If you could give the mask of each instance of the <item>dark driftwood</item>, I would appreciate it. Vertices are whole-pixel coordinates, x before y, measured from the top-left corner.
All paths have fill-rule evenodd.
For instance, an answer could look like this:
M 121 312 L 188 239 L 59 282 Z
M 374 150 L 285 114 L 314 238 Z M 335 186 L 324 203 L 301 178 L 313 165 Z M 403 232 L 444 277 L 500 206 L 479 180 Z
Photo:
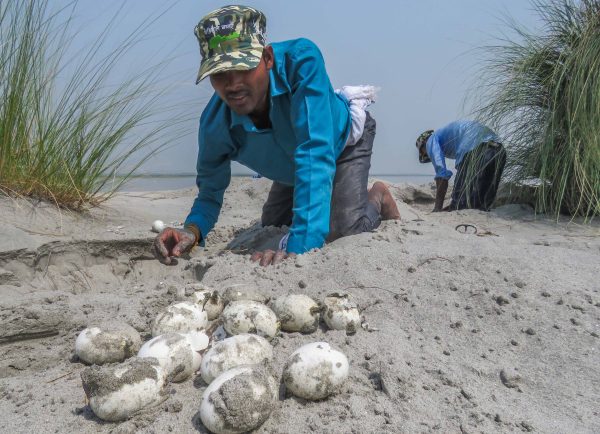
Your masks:
M 59 329 L 48 329 L 34 332 L 20 333 L 15 334 L 6 336 L 0 336 L 0 345 L 33 339 L 37 339 L 55 336 L 59 334 Z

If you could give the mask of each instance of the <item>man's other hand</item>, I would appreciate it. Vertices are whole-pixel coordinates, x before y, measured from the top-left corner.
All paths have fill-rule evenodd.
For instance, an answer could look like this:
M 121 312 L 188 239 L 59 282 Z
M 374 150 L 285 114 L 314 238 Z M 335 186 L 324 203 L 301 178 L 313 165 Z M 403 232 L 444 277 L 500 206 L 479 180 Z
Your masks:
M 190 251 L 196 243 L 196 236 L 192 231 L 185 229 L 178 229 L 167 227 L 156 236 L 153 244 L 152 251 L 155 257 L 162 263 L 168 265 L 175 264 L 173 257 L 178 257 Z
M 296 256 L 293 252 L 288 254 L 285 250 L 279 250 L 275 251 L 271 250 L 267 250 L 263 252 L 260 251 L 256 252 L 250 257 L 253 262 L 258 262 L 262 266 L 274 265 L 279 263 L 285 259 L 292 258 Z

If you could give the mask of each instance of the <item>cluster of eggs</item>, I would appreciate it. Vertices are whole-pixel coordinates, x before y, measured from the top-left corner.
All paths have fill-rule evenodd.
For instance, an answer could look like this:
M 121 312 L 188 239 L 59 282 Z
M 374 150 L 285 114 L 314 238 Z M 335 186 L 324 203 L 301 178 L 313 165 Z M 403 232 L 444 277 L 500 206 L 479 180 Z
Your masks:
M 310 333 L 317 330 L 321 316 L 329 328 L 354 333 L 360 323 L 360 316 L 356 305 L 348 294 L 333 294 L 325 298 L 321 306 L 304 294 L 293 294 L 275 299 L 267 306 L 267 298 L 250 285 L 240 284 L 227 287 L 221 293 L 206 288 L 193 293 L 190 301 L 180 301 L 169 306 L 155 318 L 151 326 L 152 339 L 142 345 L 139 333 L 130 326 L 116 322 L 103 326 L 86 328 L 77 337 L 75 351 L 80 360 L 91 365 L 81 373 L 83 387 L 92 410 L 99 418 L 109 421 L 123 421 L 143 408 L 157 404 L 166 399 L 165 387 L 168 383 L 185 381 L 198 371 L 208 386 L 204 392 L 200 408 L 200 417 L 206 428 L 215 433 L 241 433 L 257 428 L 268 418 L 278 399 L 278 383 L 270 367 L 273 359 L 273 348 L 270 342 L 280 331 Z M 282 380 L 289 392 L 298 397 L 309 400 L 324 399 L 339 389 L 348 376 L 349 364 L 345 355 L 324 342 L 314 342 L 302 346 L 292 353 L 284 366 Z

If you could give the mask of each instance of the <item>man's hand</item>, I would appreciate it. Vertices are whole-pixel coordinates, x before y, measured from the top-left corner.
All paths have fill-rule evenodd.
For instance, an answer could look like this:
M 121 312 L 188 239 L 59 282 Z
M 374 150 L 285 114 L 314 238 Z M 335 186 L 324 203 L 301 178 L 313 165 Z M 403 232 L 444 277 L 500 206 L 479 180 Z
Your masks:
M 285 250 L 279 250 L 275 251 L 271 250 L 267 250 L 263 252 L 255 252 L 251 257 L 251 261 L 255 262 L 259 262 L 261 266 L 275 265 L 288 258 L 292 258 L 296 256 L 293 252 L 288 254 Z
M 167 227 L 156 236 L 153 244 L 152 251 L 155 257 L 162 263 L 168 265 L 175 264 L 173 257 L 178 257 L 190 251 L 196 243 L 196 235 L 191 231 L 187 229 L 178 229 Z

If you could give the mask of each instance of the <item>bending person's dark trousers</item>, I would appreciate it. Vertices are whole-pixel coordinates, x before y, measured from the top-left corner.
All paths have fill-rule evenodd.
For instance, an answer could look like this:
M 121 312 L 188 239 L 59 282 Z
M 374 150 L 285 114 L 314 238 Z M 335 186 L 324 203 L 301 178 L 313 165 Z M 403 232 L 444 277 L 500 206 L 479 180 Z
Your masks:
M 457 170 L 452 196 L 452 200 L 449 208 L 453 210 L 470 208 L 488 211 L 494 202 L 501 177 L 506 161 L 506 152 L 502 144 L 491 141 L 482 143 L 467 153 Z
M 368 201 L 368 177 L 371 161 L 372 150 L 376 129 L 376 123 L 368 111 L 363 134 L 355 145 L 346 147 L 336 161 L 336 173 L 334 178 L 331 204 L 329 241 L 345 236 L 351 235 L 373 230 L 379 226 L 381 222 L 380 214 L 373 204 Z M 291 226 L 293 215 L 293 201 L 294 187 L 285 185 L 274 181 L 264 206 L 261 218 L 262 226 Z

